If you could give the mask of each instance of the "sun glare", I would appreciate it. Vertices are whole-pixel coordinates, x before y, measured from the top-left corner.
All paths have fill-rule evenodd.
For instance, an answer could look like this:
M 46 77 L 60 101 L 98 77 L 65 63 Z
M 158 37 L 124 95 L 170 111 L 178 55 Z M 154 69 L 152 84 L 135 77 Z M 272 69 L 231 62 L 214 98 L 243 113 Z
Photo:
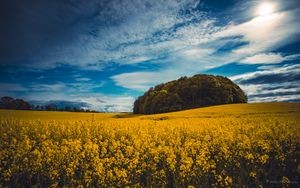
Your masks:
M 274 4 L 270 3 L 264 3 L 260 5 L 258 9 L 257 14 L 260 16 L 266 16 L 270 15 L 275 11 Z

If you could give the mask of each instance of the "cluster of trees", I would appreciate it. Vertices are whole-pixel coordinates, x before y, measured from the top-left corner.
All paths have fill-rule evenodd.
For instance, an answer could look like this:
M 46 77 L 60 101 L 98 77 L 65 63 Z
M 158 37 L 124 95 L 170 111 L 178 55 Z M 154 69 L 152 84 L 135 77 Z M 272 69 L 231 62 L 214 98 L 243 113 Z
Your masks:
M 189 78 L 187 77 L 181 77 L 180 79 L 161 84 L 149 89 L 144 95 L 139 97 L 135 102 L 133 112 L 139 114 L 151 114 L 169 112 L 200 107 L 223 104 L 240 103 L 247 103 L 247 97 L 240 87 L 226 77 L 200 74 L 199 74 Z
M 31 105 L 27 102 L 21 99 L 15 99 L 11 97 L 9 97 L 5 96 L 7 97 L 2 97 L 0 100 L 0 109 L 7 109 L 24 110 L 29 110 L 31 109 Z
M 7 96 L 0 98 L 0 109 L 4 109 L 21 110 L 31 110 L 58 111 L 80 112 L 97 112 L 93 110 L 92 110 L 69 106 L 60 107 L 54 104 L 36 105 L 32 105 L 22 99 L 15 99 L 11 97 Z

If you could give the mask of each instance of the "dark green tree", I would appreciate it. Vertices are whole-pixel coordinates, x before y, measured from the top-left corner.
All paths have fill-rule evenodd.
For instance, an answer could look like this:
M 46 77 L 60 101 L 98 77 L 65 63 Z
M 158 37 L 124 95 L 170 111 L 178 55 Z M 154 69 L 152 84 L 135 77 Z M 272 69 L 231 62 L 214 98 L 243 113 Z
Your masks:
M 182 77 L 176 80 L 161 84 L 149 89 L 145 94 L 137 99 L 134 104 L 134 113 L 147 114 L 161 113 L 207 106 L 223 104 L 242 103 L 247 103 L 247 97 L 240 87 L 226 77 L 200 74 L 189 78 L 187 77 Z

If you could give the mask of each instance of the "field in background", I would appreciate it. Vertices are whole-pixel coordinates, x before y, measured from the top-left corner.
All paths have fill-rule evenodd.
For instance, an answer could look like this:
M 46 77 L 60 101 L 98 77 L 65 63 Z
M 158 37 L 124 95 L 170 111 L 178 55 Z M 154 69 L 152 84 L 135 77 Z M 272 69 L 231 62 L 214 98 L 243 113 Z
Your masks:
M 0 110 L 0 186 L 21 187 L 34 185 L 43 187 L 52 186 L 91 186 L 108 187 L 112 186 L 149 187 L 185 187 L 189 186 L 202 187 L 216 186 L 237 187 L 244 185 L 248 187 L 256 187 L 260 185 L 264 187 L 277 186 L 299 186 L 300 170 L 300 103 L 262 103 L 260 104 L 238 104 L 217 106 L 156 115 L 141 115 L 109 113 L 82 113 L 60 112 L 24 111 Z

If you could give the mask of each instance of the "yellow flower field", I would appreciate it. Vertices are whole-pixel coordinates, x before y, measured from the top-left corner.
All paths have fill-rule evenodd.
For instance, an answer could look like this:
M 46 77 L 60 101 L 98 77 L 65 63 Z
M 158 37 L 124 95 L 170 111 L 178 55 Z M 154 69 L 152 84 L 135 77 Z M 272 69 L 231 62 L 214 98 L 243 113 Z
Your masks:
M 239 104 L 218 106 L 156 115 L 144 115 L 97 113 L 48 112 L 20 111 L 0 111 L 0 187 L 106 187 L 236 187 L 295 187 L 300 186 L 300 103 L 262 103 L 260 104 Z

